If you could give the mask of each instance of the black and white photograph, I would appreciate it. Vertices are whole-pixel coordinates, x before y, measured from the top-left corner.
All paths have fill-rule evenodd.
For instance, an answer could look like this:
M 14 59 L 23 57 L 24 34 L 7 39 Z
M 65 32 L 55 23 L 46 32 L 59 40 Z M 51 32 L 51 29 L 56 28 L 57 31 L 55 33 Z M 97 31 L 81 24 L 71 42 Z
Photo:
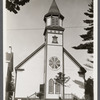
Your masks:
M 4 6 L 3 12 L 4 14 L 3 37 L 3 43 L 4 41 L 3 48 L 3 100 L 97 100 L 97 42 L 97 0 L 4 0 L 3 4 Z

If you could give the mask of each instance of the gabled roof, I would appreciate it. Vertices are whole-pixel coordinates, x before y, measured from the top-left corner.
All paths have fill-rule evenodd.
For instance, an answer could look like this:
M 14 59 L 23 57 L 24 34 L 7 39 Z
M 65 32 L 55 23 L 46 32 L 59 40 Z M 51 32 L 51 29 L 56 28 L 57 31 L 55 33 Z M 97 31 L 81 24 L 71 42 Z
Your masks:
M 80 72 L 77 73 L 81 73 L 85 74 L 86 72 L 86 71 L 76 59 L 64 48 L 63 49 L 63 50 L 68 57 L 80 68 Z
M 32 57 L 45 46 L 45 43 L 43 44 L 32 53 L 27 57 L 20 63 L 15 67 L 15 71 L 16 70 L 19 68 Z
M 32 57 L 45 46 L 45 43 L 43 44 L 37 49 L 26 58 L 20 63 L 15 67 L 15 70 L 19 69 L 20 67 Z M 78 62 L 65 48 L 63 48 L 63 52 L 77 65 L 80 69 L 82 73 L 86 73 L 86 71 Z
M 46 21 L 46 17 L 54 15 L 61 17 L 63 20 L 64 18 L 64 17 L 60 12 L 55 0 L 53 0 L 53 1 L 50 7 L 49 11 L 44 17 L 44 21 Z

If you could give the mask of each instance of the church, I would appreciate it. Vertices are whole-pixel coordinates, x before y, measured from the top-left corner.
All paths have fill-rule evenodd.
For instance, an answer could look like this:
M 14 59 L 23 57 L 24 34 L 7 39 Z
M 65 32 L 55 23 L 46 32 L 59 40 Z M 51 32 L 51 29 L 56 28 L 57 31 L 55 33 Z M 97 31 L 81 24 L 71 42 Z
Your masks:
M 78 99 L 76 100 L 83 99 L 84 99 L 84 79 L 86 71 L 82 66 L 64 47 L 64 30 L 65 30 L 63 26 L 64 17 L 61 13 L 59 9 L 55 0 L 53 0 L 53 1 L 47 14 L 44 15 L 45 28 L 44 33 L 40 33 L 44 35 L 44 43 L 38 48 L 34 51 L 20 63 L 15 67 L 15 75 L 16 73 L 15 82 L 15 100 L 33 100 L 38 99 L 37 96 L 38 93 L 42 93 L 42 97 L 40 98 L 47 100 L 56 100 L 60 99 L 71 100 Z M 55 81 L 55 79 L 59 73 L 61 73 L 69 80 L 65 83 L 61 84 L 60 83 Z M 39 60 L 35 61 L 37 59 L 34 57 L 42 57 L 39 59 L 42 59 L 42 64 Z M 41 67 L 40 65 L 41 68 L 36 68 L 39 70 L 36 70 L 35 67 L 37 67 L 38 63 L 41 63 Z M 41 76 L 38 76 L 38 73 L 41 73 Z M 36 91 L 34 88 L 35 86 L 37 89 Z M 35 72 L 33 74 L 33 70 L 37 72 Z M 41 52 L 42 52 L 42 54 L 38 54 Z M 39 80 L 41 80 L 40 84 L 39 81 Z M 20 95 L 17 94 L 20 92 Z

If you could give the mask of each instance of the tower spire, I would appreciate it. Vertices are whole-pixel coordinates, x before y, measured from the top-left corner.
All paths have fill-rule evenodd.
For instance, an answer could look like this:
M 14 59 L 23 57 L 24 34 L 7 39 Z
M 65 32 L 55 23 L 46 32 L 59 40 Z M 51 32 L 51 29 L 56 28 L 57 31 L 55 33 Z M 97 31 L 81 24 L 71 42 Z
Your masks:
M 48 12 L 44 17 L 44 21 L 46 21 L 46 17 L 54 15 L 54 16 L 58 16 L 62 18 L 63 20 L 64 18 L 64 17 L 60 12 L 55 0 L 53 0 L 53 1 Z
M 45 25 L 46 25 L 44 33 L 44 36 L 47 32 L 47 30 L 51 30 L 62 31 L 63 33 L 64 30 L 63 25 L 63 21 L 64 17 L 60 12 L 55 0 L 53 0 L 49 10 L 48 12 L 44 17 Z
M 54 13 L 59 14 L 60 14 L 60 12 L 55 0 L 53 0 L 53 1 L 50 8 L 48 13 L 56 14 Z

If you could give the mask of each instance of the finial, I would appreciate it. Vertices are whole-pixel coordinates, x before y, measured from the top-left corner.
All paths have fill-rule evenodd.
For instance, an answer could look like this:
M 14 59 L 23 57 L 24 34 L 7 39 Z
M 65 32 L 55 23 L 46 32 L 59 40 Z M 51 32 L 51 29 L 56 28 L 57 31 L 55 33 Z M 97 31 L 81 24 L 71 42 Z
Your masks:
M 9 51 L 11 54 L 12 50 L 12 46 L 9 46 Z

